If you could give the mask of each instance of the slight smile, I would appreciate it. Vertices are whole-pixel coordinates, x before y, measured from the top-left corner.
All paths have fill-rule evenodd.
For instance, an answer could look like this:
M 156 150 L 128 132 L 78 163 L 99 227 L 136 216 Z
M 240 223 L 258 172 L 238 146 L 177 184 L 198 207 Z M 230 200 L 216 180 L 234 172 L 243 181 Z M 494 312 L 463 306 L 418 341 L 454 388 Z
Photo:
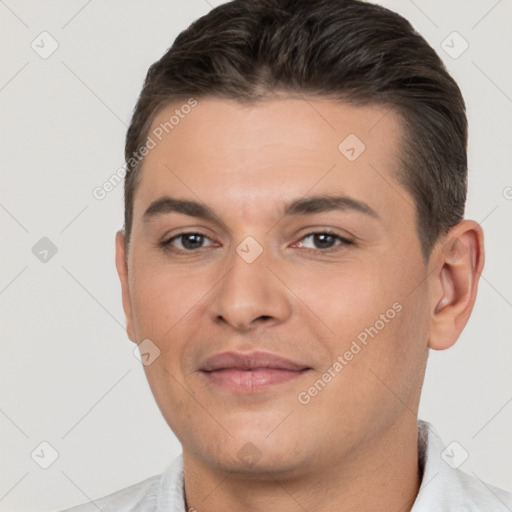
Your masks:
M 227 390 L 242 393 L 254 393 L 264 391 L 275 385 L 292 381 L 310 371 L 311 367 L 268 352 L 253 352 L 249 353 L 233 352 L 223 352 L 207 359 L 200 369 L 203 375 L 213 384 Z

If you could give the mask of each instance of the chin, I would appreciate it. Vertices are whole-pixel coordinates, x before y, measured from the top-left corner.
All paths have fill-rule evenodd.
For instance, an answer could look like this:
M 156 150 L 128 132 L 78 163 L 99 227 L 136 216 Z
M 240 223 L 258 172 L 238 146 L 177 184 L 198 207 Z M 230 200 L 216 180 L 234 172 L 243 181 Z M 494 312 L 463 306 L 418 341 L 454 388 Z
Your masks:
M 200 457 L 207 463 L 222 471 L 255 476 L 260 474 L 264 480 L 269 478 L 269 474 L 287 473 L 291 474 L 306 466 L 307 457 L 304 448 L 303 440 L 300 435 L 296 438 L 285 430 L 281 433 L 268 436 L 269 428 L 263 431 L 252 428 L 248 428 L 242 431 L 231 431 L 233 437 L 226 436 L 221 442 L 217 439 L 205 445 L 203 438 Z
M 285 474 L 288 476 L 298 472 L 299 468 L 306 466 L 300 461 L 290 460 L 290 457 L 280 453 L 275 453 L 271 454 L 267 452 L 263 453 L 251 443 L 241 446 L 234 459 L 229 453 L 217 454 L 208 454 L 204 457 L 206 462 L 217 469 L 241 477 L 249 475 L 262 481 L 266 481 L 276 476 Z

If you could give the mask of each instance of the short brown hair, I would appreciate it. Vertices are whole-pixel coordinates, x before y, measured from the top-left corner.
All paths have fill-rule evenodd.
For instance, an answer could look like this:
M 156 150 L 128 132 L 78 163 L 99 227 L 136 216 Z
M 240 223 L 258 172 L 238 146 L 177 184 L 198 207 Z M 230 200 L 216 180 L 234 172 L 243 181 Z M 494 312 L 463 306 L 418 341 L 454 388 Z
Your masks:
M 126 243 L 128 249 L 133 218 L 134 195 L 140 176 L 141 161 L 137 162 L 131 157 L 145 144 L 151 124 L 158 112 L 171 102 L 208 96 L 248 102 L 263 100 L 275 93 L 314 95 L 355 104 L 385 104 L 400 115 L 404 135 L 399 154 L 398 180 L 414 196 L 417 212 L 417 229 L 424 255 L 427 259 L 437 238 L 463 219 L 467 187 L 467 122 L 463 97 L 459 88 L 436 53 L 403 17 L 383 7 L 356 0 L 234 0 L 213 9 L 181 32 L 167 52 L 149 69 L 126 136 L 125 221 Z

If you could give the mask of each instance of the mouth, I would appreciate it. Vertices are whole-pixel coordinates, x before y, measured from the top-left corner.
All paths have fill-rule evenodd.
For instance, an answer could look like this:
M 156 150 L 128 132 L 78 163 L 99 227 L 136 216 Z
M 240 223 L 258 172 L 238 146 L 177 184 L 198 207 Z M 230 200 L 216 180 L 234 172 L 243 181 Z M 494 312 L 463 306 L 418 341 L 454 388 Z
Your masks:
M 247 353 L 225 352 L 207 359 L 200 370 L 210 383 L 226 390 L 242 393 L 252 393 L 265 391 L 274 386 L 295 380 L 311 370 L 309 366 L 270 353 L 260 352 Z

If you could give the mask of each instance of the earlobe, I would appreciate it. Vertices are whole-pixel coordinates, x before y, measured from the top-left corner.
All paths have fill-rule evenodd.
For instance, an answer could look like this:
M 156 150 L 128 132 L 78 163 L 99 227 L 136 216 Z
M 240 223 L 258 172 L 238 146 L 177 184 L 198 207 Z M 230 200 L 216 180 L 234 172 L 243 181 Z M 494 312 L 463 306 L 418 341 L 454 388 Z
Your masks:
M 473 221 L 465 220 L 451 228 L 434 249 L 431 256 L 431 312 L 429 341 L 428 346 L 433 349 L 440 350 L 449 348 L 456 342 L 467 322 L 474 306 L 478 285 L 478 281 L 484 265 L 483 231 L 479 224 Z
M 128 337 L 132 342 L 137 343 L 134 331 L 133 324 L 132 308 L 128 275 L 128 265 L 125 248 L 125 234 L 123 230 L 119 230 L 116 234 L 115 243 L 115 260 L 117 272 L 120 280 L 122 292 L 122 301 L 126 319 L 126 329 Z

